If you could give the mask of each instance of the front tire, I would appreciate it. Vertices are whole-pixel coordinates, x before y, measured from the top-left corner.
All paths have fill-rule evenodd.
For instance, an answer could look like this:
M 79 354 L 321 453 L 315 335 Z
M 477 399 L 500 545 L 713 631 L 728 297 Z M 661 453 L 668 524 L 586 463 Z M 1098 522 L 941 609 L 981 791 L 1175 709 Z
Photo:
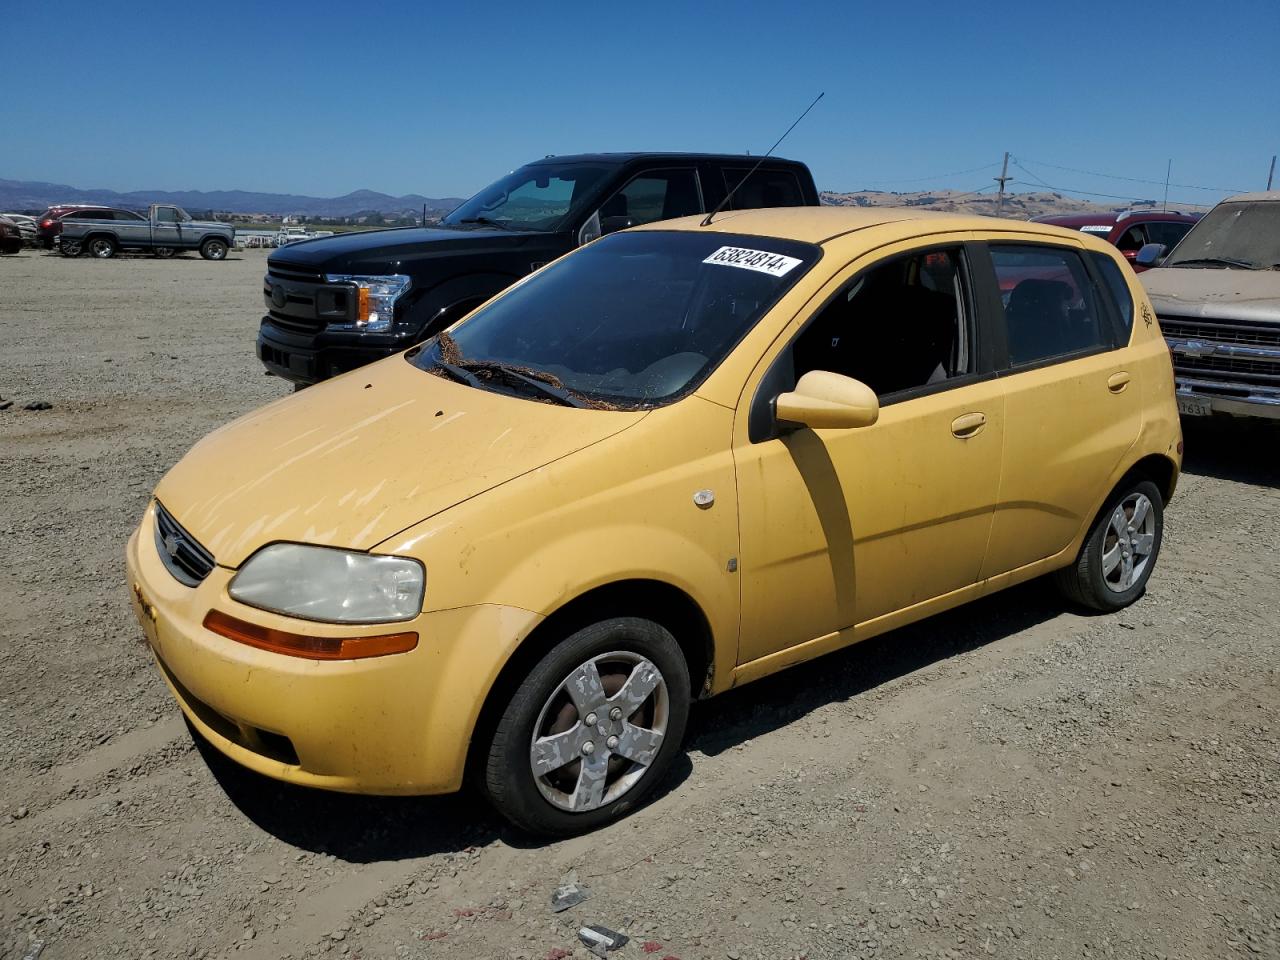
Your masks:
M 484 787 L 497 812 L 524 831 L 559 837 L 589 831 L 626 814 L 660 781 L 681 747 L 691 699 L 688 663 L 673 636 L 662 626 L 640 618 L 624 617 L 602 621 L 577 631 L 553 648 L 534 667 L 512 695 L 491 736 L 484 772 Z
M 115 242 L 111 239 L 107 237 L 95 237 L 88 241 L 87 248 L 91 256 L 96 259 L 109 259 L 115 256 L 117 249 Z
M 153 251 L 155 258 L 168 259 L 174 257 L 176 253 L 176 249 L 169 247 L 156 247 Z
M 1142 595 L 1153 570 L 1161 547 L 1163 528 L 1163 497 L 1158 487 L 1149 480 L 1133 478 L 1118 486 L 1094 522 L 1074 564 L 1056 573 L 1056 584 L 1067 598 L 1085 607 L 1104 612 L 1112 612 L 1126 607 Z
M 59 245 L 59 249 L 62 255 L 71 258 L 75 258 L 80 256 L 82 252 L 82 244 L 78 241 L 62 241 Z
M 227 243 L 221 239 L 211 238 L 204 241 L 200 247 L 200 254 L 204 259 L 217 261 L 225 259 L 227 252 Z

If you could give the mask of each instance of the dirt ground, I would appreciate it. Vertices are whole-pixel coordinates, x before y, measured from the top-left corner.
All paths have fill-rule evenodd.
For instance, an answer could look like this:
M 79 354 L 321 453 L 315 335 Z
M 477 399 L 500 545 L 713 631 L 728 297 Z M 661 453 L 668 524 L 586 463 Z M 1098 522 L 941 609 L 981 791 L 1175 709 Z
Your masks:
M 574 933 L 593 922 L 630 935 L 618 958 L 1154 958 L 1280 957 L 1280 430 L 1224 424 L 1188 431 L 1188 465 L 1168 514 L 1165 546 L 1148 595 L 1120 616 L 1092 617 L 1069 610 L 1044 584 L 1030 584 L 697 706 L 684 757 L 652 803 L 625 821 L 585 838 L 535 844 L 504 827 L 469 797 L 386 800 L 330 795 L 281 786 L 237 768 L 193 742 L 140 640 L 128 606 L 121 551 L 158 478 L 195 440 L 219 424 L 287 392 L 286 383 L 263 375 L 253 352 L 265 256 L 250 250 L 225 261 L 73 260 L 32 252 L 0 259 L 0 396 L 15 403 L 0 414 L 0 958 L 124 957 L 543 958 L 587 956 Z M 553 915 L 547 898 L 570 872 L 591 891 L 586 903 Z

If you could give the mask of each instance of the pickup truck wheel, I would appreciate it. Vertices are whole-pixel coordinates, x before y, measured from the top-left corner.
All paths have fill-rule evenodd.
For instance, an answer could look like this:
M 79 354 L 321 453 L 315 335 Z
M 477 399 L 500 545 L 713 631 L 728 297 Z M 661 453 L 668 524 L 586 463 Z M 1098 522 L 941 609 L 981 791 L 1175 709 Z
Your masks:
M 88 249 L 91 256 L 98 259 L 108 259 L 114 256 L 116 252 L 116 246 L 113 240 L 107 237 L 97 237 L 92 239 L 88 243 Z
M 164 247 L 156 247 L 153 252 L 157 258 L 166 259 L 171 258 L 175 255 L 176 251 L 174 248 Z
M 226 257 L 227 251 L 227 243 L 221 239 L 211 238 L 204 241 L 200 248 L 200 253 L 203 258 L 207 260 L 222 260 Z
M 59 245 L 59 249 L 63 256 L 72 258 L 79 257 L 82 251 L 82 247 L 79 241 L 62 241 Z
M 680 750 L 691 700 L 688 665 L 673 635 L 657 623 L 633 617 L 619 617 L 598 622 L 567 637 L 536 663 L 508 701 L 490 739 L 483 773 L 485 790 L 496 810 L 517 826 L 536 835 L 570 835 L 594 829 L 631 811 L 662 778 Z

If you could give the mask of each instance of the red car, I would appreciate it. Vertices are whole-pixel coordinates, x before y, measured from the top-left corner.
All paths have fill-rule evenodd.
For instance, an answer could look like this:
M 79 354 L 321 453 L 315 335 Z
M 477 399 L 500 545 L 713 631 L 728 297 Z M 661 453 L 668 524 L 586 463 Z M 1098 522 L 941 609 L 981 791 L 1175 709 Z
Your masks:
M 1092 234 L 1106 240 L 1116 246 L 1138 273 L 1148 268 L 1139 266 L 1134 262 L 1139 250 L 1147 243 L 1161 243 L 1170 251 L 1200 218 L 1200 214 L 1187 214 L 1179 212 L 1159 212 L 1147 210 L 1128 210 L 1118 214 L 1106 213 L 1044 216 L 1033 218 L 1035 222 L 1047 223 Z
M 53 248 L 56 238 L 60 235 L 62 228 L 61 219 L 72 214 L 89 218 L 100 218 L 105 214 L 109 216 L 112 208 L 96 205 L 74 204 L 60 204 L 48 208 L 37 220 L 37 241 L 44 249 L 49 250 Z

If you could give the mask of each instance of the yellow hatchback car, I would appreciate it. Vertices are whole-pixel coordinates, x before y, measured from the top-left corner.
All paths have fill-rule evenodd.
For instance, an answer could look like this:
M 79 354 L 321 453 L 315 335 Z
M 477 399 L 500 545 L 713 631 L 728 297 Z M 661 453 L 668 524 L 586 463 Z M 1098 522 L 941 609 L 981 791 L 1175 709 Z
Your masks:
M 253 770 L 302 785 L 373 794 L 453 792 L 470 776 L 505 817 L 529 831 L 560 835 L 590 829 L 635 807 L 679 752 L 691 702 L 1039 575 L 1054 573 L 1070 599 L 1103 611 L 1122 608 L 1142 594 L 1160 552 L 1163 509 L 1178 479 L 1182 449 L 1170 358 L 1144 291 L 1113 247 L 1088 236 L 1043 225 L 907 211 L 795 208 L 724 213 L 708 226 L 693 217 L 606 236 L 536 272 L 426 344 L 267 406 L 204 438 L 164 478 L 126 552 L 137 612 L 163 674 L 189 721 L 219 750 Z

